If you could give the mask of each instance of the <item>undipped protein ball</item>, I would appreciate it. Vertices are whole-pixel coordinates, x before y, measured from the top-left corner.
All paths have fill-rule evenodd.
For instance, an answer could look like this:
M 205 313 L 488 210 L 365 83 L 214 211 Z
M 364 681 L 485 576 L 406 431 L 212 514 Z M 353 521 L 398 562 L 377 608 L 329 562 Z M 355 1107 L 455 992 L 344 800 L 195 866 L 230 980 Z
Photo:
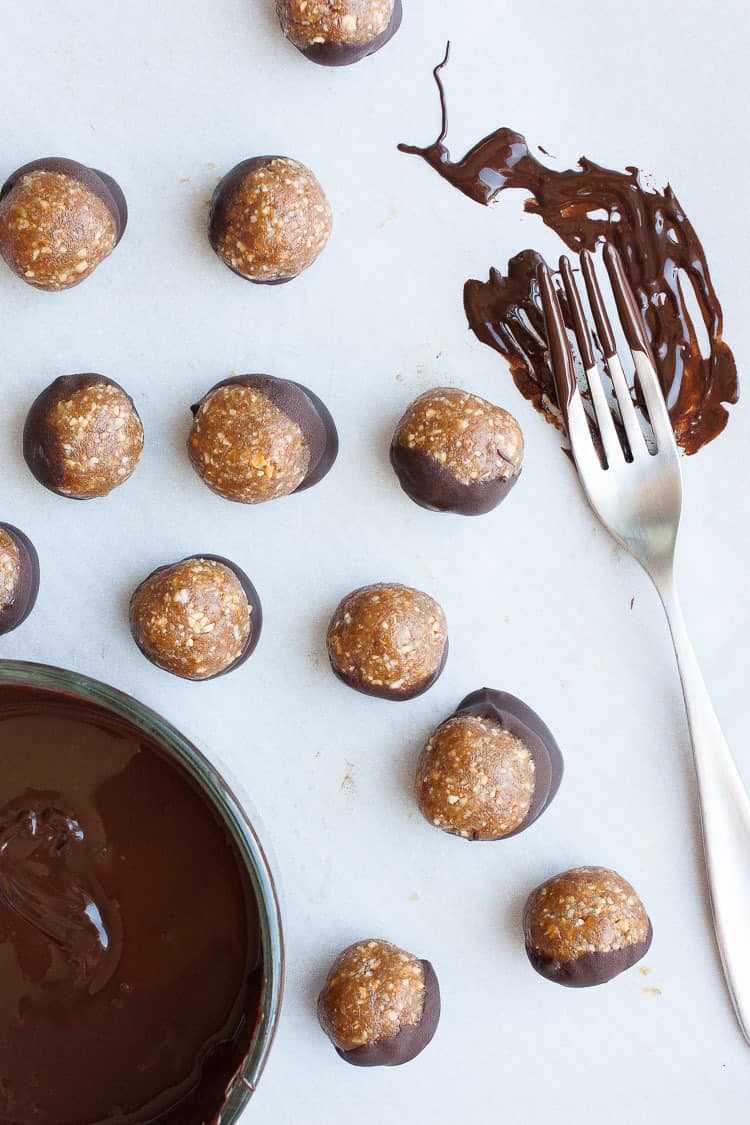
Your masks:
M 526 904 L 524 918 L 526 950 L 533 967 L 547 979 L 569 987 L 585 987 L 605 983 L 639 961 L 649 949 L 652 938 L 651 922 L 641 901 L 632 886 L 615 872 L 602 867 L 588 866 L 571 870 L 552 878 L 533 891 Z
M 295 160 L 279 156 L 263 156 L 247 160 L 239 164 L 223 178 L 214 191 L 209 214 L 209 239 L 212 247 L 224 263 L 241 277 L 258 284 L 276 284 L 290 281 L 312 265 L 326 245 L 332 230 L 332 211 L 322 188 L 312 171 Z
M 112 251 L 121 239 L 127 223 L 127 206 L 120 186 L 109 176 L 71 160 L 60 158 L 44 158 L 29 163 L 12 174 L 0 190 L 0 253 L 8 265 L 22 280 L 41 290 L 56 291 L 70 288 L 85 280 Z
M 454 388 L 437 388 L 422 395 L 413 402 L 399 422 L 391 444 L 391 462 L 403 489 L 420 506 L 433 510 L 468 515 L 480 515 L 493 509 L 504 499 L 520 475 L 524 450 L 524 441 L 521 429 L 511 414 L 479 397 Z
M 188 680 L 207 680 L 230 672 L 246 661 L 257 645 L 261 630 L 262 616 L 258 594 L 246 574 L 229 560 L 214 555 L 197 555 L 157 569 L 135 590 L 130 603 L 130 622 L 133 638 L 144 655 L 153 663 L 164 670 Z
M 10 524 L 0 522 L 0 635 L 7 634 L 17 627 L 29 616 L 36 602 L 39 586 L 39 560 L 34 546 L 25 534 Z
M 435 1033 L 440 1018 L 440 996 L 438 980 L 430 963 L 422 960 L 383 940 L 367 940 L 352 945 L 341 954 L 332 967 L 318 1000 L 318 1014 L 320 1023 L 342 1059 L 356 1066 L 397 1066 L 412 1060 L 429 1044 Z
M 39 482 L 52 491 L 70 498 L 82 500 L 105 496 L 133 474 L 142 453 L 144 437 L 140 418 L 132 400 L 118 383 L 99 374 L 80 374 L 58 378 L 39 395 L 28 413 L 23 432 L 23 453 L 28 466 Z
M 207 486 L 226 499 L 247 504 L 256 504 L 307 489 L 322 480 L 334 463 L 338 450 L 338 436 L 332 417 L 322 401 L 311 391 L 299 384 L 265 375 L 244 375 L 225 380 L 210 390 L 200 403 L 192 407 L 194 419 L 188 440 L 188 451 L 192 465 Z
M 402 18 L 402 0 L 277 0 L 277 12 L 285 35 L 307 58 L 322 65 L 341 66 L 355 63 L 377 51 L 393 37 L 400 26 Z
M 554 738 L 539 716 L 520 700 L 510 694 L 483 688 L 468 696 L 433 735 L 423 750 L 418 764 L 416 786 L 421 809 L 426 819 L 437 828 L 469 840 L 488 841 L 515 835 L 530 826 L 546 809 L 558 790 L 563 770 L 562 756 Z
M 358 589 L 343 599 L 335 612 L 328 629 L 327 644 L 330 663 L 335 674 L 349 686 L 363 693 L 391 700 L 408 700 L 421 694 L 432 686 L 444 668 L 448 651 L 447 623 L 443 610 L 435 600 L 423 592 L 398 584 L 381 583 Z

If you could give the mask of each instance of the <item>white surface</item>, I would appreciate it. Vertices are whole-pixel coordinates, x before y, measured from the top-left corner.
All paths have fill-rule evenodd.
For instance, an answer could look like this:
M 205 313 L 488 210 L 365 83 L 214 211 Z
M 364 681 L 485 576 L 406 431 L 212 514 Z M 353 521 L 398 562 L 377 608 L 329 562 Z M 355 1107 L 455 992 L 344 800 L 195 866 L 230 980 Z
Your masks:
M 747 283 L 738 238 L 746 234 L 748 28 L 744 4 L 679 0 L 528 5 L 477 0 L 411 0 L 402 31 L 384 52 L 351 70 L 332 72 L 311 65 L 281 39 L 270 0 L 137 0 L 115 6 L 87 0 L 5 2 L 0 83 L 1 176 L 38 155 L 67 155 L 104 169 L 121 181 L 131 209 L 130 227 L 115 255 L 84 286 L 61 295 L 39 294 L 0 270 L 2 517 L 27 529 L 39 548 L 44 576 L 37 610 L 23 628 L 0 642 L 0 656 L 55 662 L 107 680 L 157 708 L 242 780 L 265 824 L 283 876 L 289 968 L 285 1011 L 267 1073 L 247 1116 L 266 1125 L 381 1122 L 396 1115 L 416 1121 L 628 1122 L 633 1119 L 746 1122 L 750 1055 L 736 1028 L 714 951 L 705 901 L 685 721 L 666 627 L 652 589 L 591 518 L 554 433 L 520 400 L 499 358 L 468 334 L 461 305 L 461 284 L 528 245 L 555 250 L 553 239 L 510 192 L 492 213 L 465 200 L 394 144 L 434 138 L 438 111 L 429 71 L 452 35 L 455 55 L 447 76 L 455 154 L 497 125 L 510 124 L 569 163 L 584 152 L 602 163 L 636 163 L 671 180 L 705 244 L 741 371 L 748 358 Z M 423 824 L 410 789 L 416 756 L 426 736 L 466 692 L 487 683 L 525 697 L 556 731 L 568 769 L 556 804 L 530 832 L 498 846 L 468 846 Z M 260 370 L 305 381 L 328 402 L 341 429 L 342 453 L 333 475 L 309 493 L 254 509 L 223 503 L 194 477 L 184 452 L 189 404 L 228 373 Z M 684 465 L 687 497 L 678 567 L 687 616 L 726 733 L 746 777 L 748 652 L 747 409 L 741 404 L 721 440 Z M 414 394 L 445 381 L 466 387 L 513 409 L 525 429 L 528 451 L 523 481 L 499 512 L 473 521 L 423 512 L 403 497 L 387 464 L 387 443 L 394 423 Z M 202 550 L 226 554 L 248 569 L 267 614 L 262 644 L 243 671 L 205 686 L 181 682 L 149 666 L 130 641 L 125 612 L 132 587 L 156 565 Z M 221 266 L 205 242 L 206 202 L 217 178 L 243 157 L 277 151 L 310 163 L 331 196 L 337 228 L 329 249 L 306 277 L 280 290 L 250 287 Z M 363 1072 L 341 1064 L 316 1025 L 314 999 L 330 959 L 348 942 L 374 933 L 432 959 L 441 978 L 445 1014 L 432 1048 L 399 1072 Z M 633 970 L 607 987 L 576 993 L 547 984 L 526 963 L 518 925 L 527 891 L 548 875 L 579 862 L 611 865 L 635 882 L 656 926 L 648 978 Z M 88 370 L 106 372 L 133 393 L 147 429 L 146 452 L 134 479 L 106 500 L 76 505 L 45 492 L 27 473 L 19 451 L 21 422 L 32 399 L 55 375 Z M 436 594 L 449 616 L 452 651 L 444 676 L 429 694 L 404 706 L 370 700 L 341 687 L 325 666 L 324 627 L 338 599 L 358 584 L 401 579 Z

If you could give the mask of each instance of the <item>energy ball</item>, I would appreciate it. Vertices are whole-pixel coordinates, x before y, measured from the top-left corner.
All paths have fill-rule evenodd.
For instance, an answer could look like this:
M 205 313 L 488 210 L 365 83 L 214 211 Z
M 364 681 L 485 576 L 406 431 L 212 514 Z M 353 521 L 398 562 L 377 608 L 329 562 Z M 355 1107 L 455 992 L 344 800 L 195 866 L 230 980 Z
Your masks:
M 0 635 L 7 634 L 24 622 L 33 609 L 37 598 L 40 576 L 38 555 L 33 545 L 26 535 L 17 528 L 7 523 L 0 523 Z
M 352 1065 L 364 1067 L 401 1065 L 415 1058 L 432 1040 L 440 1018 L 440 996 L 438 980 L 431 964 L 384 940 L 366 940 L 352 945 L 343 952 L 332 966 L 318 1000 L 318 1015 L 320 1023 L 341 1058 Z
M 192 407 L 194 419 L 188 440 L 188 452 L 194 469 L 209 488 L 226 499 L 241 503 L 256 504 L 304 490 L 318 483 L 331 469 L 338 453 L 338 435 L 330 412 L 315 394 L 301 384 L 264 375 L 244 375 L 224 380 L 211 389 L 199 404 Z
M 137 587 L 130 601 L 130 624 L 133 638 L 143 654 L 161 669 L 188 680 L 208 680 L 232 671 L 248 659 L 258 643 L 262 624 L 262 613 L 258 594 L 246 574 L 229 560 L 213 555 L 197 555 L 157 569 Z
M 71 160 L 60 158 L 45 158 L 33 161 L 14 172 L 0 190 L 0 253 L 10 268 L 24 281 L 38 289 L 51 292 L 69 289 L 85 280 L 119 243 L 127 223 L 127 206 L 122 190 L 110 176 Z
M 510 413 L 475 395 L 453 388 L 438 388 L 424 393 L 412 403 L 398 424 L 391 445 L 391 462 L 403 490 L 420 506 L 434 511 L 449 512 L 470 516 L 483 514 L 495 508 L 505 497 L 519 478 L 523 461 L 524 441 L 521 429 Z
M 333 615 L 327 634 L 328 654 L 333 671 L 346 685 L 366 694 L 390 700 L 408 700 L 421 694 L 432 686 L 443 670 L 448 654 L 447 622 L 443 610 L 435 600 L 421 591 L 397 584 L 382 583 L 359 588 L 344 598 Z
M 535 712 L 514 695 L 485 688 L 469 695 L 431 737 L 419 759 L 416 782 L 417 795 L 422 813 L 431 824 L 451 834 L 473 841 L 492 841 L 518 834 L 530 826 L 548 807 L 559 788 L 563 771 L 563 758 L 553 735 Z
M 295 160 L 279 156 L 261 156 L 241 162 L 220 181 L 213 194 L 209 215 L 209 241 L 216 254 L 231 270 L 247 280 L 259 284 L 278 284 L 292 280 L 313 264 L 329 240 L 333 223 L 331 208 L 322 187 L 310 169 Z
M 320 64 L 330 66 L 342 66 L 355 63 L 379 50 L 395 35 L 402 21 L 402 0 L 277 0 L 277 11 L 284 34 L 308 59 Z
M 549 880 L 532 892 L 526 904 L 524 915 L 526 951 L 533 967 L 547 979 L 568 987 L 586 987 L 604 983 L 636 964 L 649 949 L 652 938 L 651 922 L 641 901 L 632 886 L 616 872 L 601 867 L 587 866 L 568 871 Z
M 142 452 L 144 437 L 140 418 L 132 400 L 119 384 L 102 375 L 90 373 L 59 377 L 38 396 L 27 415 L 23 433 L 23 453 L 29 469 L 40 483 L 57 494 L 79 500 L 105 496 L 128 479 L 136 469 Z

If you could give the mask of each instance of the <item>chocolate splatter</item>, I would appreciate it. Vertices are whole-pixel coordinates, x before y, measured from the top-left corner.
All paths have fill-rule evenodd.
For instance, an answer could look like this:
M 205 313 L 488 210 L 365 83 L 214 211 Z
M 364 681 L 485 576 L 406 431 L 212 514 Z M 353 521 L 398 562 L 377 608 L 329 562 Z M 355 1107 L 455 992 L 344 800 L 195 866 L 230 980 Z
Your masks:
M 659 191 L 645 186 L 638 168 L 629 165 L 625 171 L 610 170 L 582 157 L 577 168 L 560 171 L 547 168 L 531 152 L 524 136 L 508 128 L 498 129 L 478 143 L 459 161 L 452 161 L 445 142 L 448 127 L 447 106 L 441 74 L 449 52 L 434 73 L 440 96 L 443 128 L 435 142 L 427 147 L 399 144 L 400 151 L 421 156 L 445 180 L 476 202 L 489 206 L 508 187 L 530 192 L 524 210 L 541 218 L 573 251 L 594 250 L 604 239 L 617 248 L 641 309 L 678 443 L 692 455 L 722 432 L 728 421 L 727 405 L 737 403 L 739 393 L 736 367 L 732 352 L 722 338 L 723 318 L 702 245 L 670 185 Z M 509 261 L 506 275 L 493 268 L 487 282 L 468 280 L 464 289 L 464 303 L 470 326 L 480 340 L 499 351 L 510 364 L 512 377 L 521 393 L 550 421 L 560 426 L 553 379 L 548 363 L 546 337 L 535 273 L 542 256 L 532 250 L 525 250 Z M 705 326 L 709 346 L 704 356 L 686 299 L 691 286 Z

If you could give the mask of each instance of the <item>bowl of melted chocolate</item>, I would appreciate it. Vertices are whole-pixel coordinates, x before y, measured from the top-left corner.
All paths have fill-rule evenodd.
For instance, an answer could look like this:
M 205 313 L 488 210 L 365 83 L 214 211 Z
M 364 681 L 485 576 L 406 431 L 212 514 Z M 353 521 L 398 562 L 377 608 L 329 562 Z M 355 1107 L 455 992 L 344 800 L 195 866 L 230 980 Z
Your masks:
M 5 1125 L 227 1125 L 236 1120 L 256 1087 L 275 1033 L 283 982 L 283 952 L 279 910 L 271 874 L 259 840 L 236 797 L 203 755 L 162 718 L 127 696 L 77 674 L 33 664 L 0 662 L 0 1121 Z

